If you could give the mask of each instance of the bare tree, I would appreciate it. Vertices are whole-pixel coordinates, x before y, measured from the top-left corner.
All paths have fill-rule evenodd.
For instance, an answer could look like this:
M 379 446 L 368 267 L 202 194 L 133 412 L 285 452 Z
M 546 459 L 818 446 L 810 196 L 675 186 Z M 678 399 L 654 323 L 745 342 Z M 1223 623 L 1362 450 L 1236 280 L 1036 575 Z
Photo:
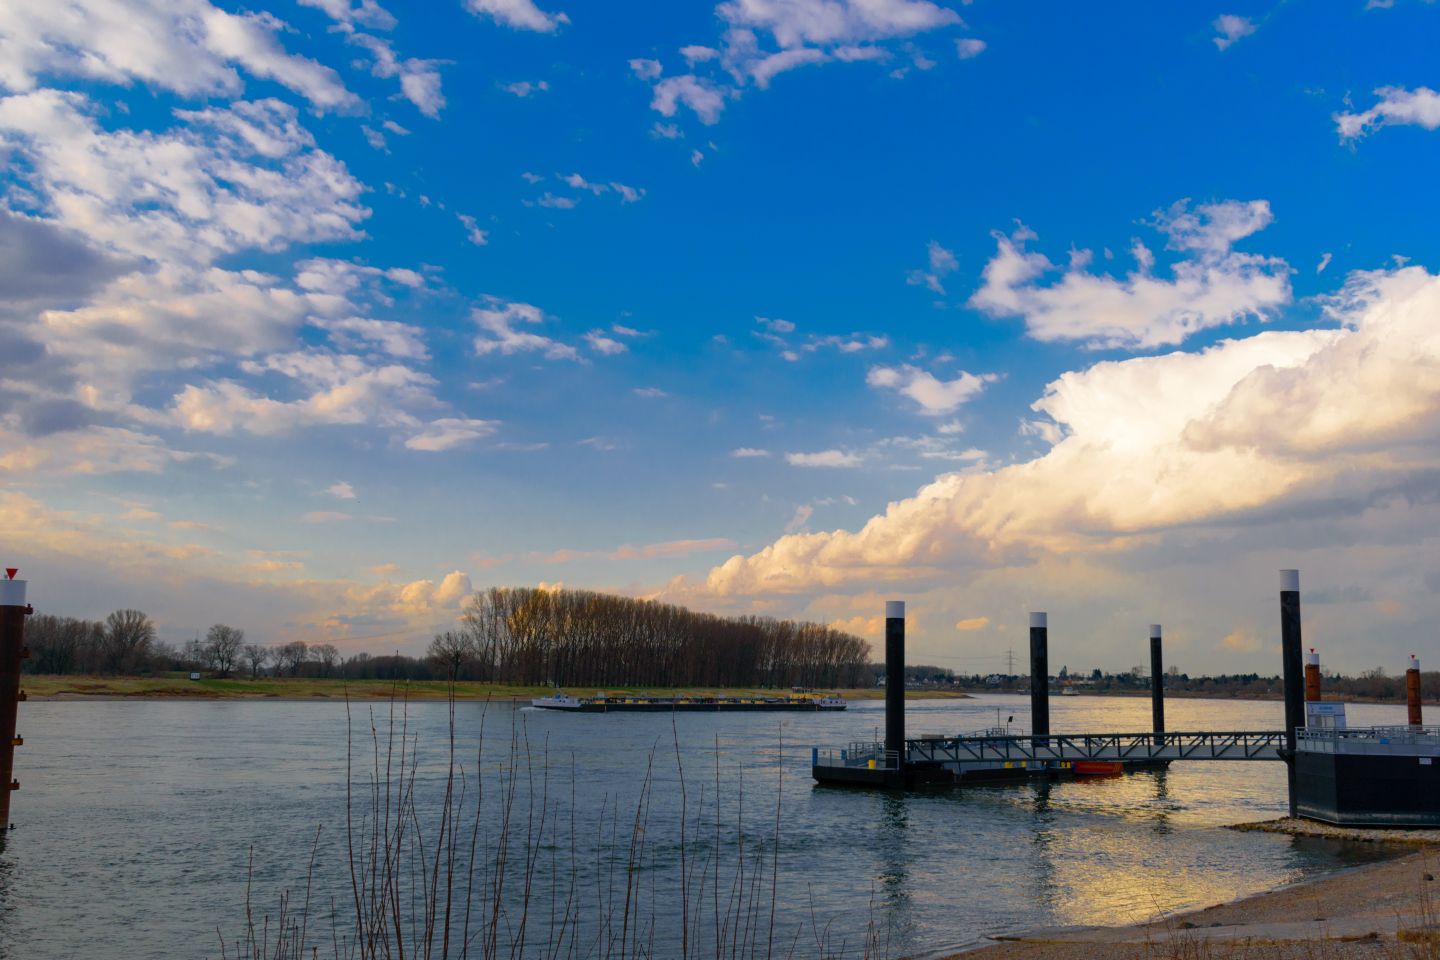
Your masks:
M 300 668 L 307 658 L 308 646 L 302 641 L 293 641 L 277 647 L 273 653 L 278 667 L 283 669 L 288 667 L 292 676 L 297 676 Z
M 206 660 L 221 677 L 228 676 L 239 661 L 244 635 L 243 631 L 223 624 L 214 624 L 207 633 L 204 651 Z
M 331 671 L 340 658 L 340 651 L 333 644 L 325 643 L 316 645 L 310 648 L 310 658 L 321 663 L 322 676 L 328 677 Z
M 134 671 L 142 666 L 156 635 L 154 624 L 143 612 L 133 609 L 122 609 L 112 613 L 106 618 L 104 667 L 107 671 L 116 674 Z
M 258 678 L 260 669 L 271 657 L 271 649 L 259 644 L 245 644 L 242 649 L 242 655 L 244 660 L 250 664 L 252 679 Z
M 462 667 L 473 660 L 476 655 L 476 644 L 473 635 L 467 632 L 448 631 L 434 637 L 427 650 L 427 658 L 452 681 L 456 680 Z

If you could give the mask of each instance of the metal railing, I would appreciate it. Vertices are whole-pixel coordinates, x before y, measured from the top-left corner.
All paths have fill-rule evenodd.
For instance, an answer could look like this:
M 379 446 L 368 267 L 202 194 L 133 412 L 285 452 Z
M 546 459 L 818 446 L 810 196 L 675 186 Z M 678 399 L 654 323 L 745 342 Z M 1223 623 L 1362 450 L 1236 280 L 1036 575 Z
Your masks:
M 1341 729 L 1297 729 L 1297 751 L 1317 753 L 1434 756 L 1440 755 L 1440 726 L 1408 726 L 1384 726 Z
M 883 770 L 897 770 L 899 766 L 899 754 L 895 751 L 886 750 L 882 742 L 852 741 L 847 748 L 812 748 L 812 766 L 823 766 L 865 768 Z
M 1125 733 L 1039 736 L 965 737 L 906 740 L 907 761 L 965 765 L 1028 761 L 1134 761 L 1157 760 L 1278 760 L 1286 741 L 1282 731 L 1244 732 Z

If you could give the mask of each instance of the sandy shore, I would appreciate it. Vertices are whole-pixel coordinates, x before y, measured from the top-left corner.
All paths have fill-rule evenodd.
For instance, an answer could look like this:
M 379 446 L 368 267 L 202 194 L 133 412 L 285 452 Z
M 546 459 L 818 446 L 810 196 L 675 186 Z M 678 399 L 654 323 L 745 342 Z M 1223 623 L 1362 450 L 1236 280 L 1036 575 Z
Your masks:
M 1213 958 L 1344 960 L 1351 958 L 1399 958 L 1440 957 L 1440 880 L 1440 831 L 1405 831 L 1409 851 L 1392 860 L 1357 868 L 1228 903 L 1163 918 L 1145 924 L 1120 927 L 1075 927 L 1035 930 L 953 956 L 965 960 L 1080 960 L 1084 958 L 1180 958 L 1198 960 Z M 1389 842 L 1384 831 L 1345 831 L 1287 820 L 1265 825 L 1276 831 Z

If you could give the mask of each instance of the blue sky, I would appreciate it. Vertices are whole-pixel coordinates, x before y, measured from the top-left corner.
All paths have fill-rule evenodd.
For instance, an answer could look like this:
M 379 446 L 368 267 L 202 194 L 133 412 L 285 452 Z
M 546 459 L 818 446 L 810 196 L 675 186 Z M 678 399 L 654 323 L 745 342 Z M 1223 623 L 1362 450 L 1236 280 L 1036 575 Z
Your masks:
M 0 250 L 0 513 L 12 530 L 5 547 L 45 609 L 85 616 L 141 605 L 173 640 L 225 619 L 263 640 L 331 640 L 348 649 L 420 648 L 476 587 L 543 582 L 621 590 L 721 611 L 812 617 L 875 637 L 883 598 L 911 599 L 913 657 L 969 670 L 993 667 L 1034 608 L 1070 627 L 1074 666 L 1124 667 L 1140 659 L 1147 623 L 1164 620 L 1181 669 L 1271 669 L 1274 569 L 1299 565 L 1314 602 L 1310 623 L 1341 669 L 1399 664 L 1436 613 L 1435 509 L 1440 196 L 1428 186 L 1440 149 L 1433 4 L 1046 6 L 882 0 L 734 0 L 715 6 L 456 0 L 415 7 L 354 0 L 235 4 L 86 0 L 0 13 Z

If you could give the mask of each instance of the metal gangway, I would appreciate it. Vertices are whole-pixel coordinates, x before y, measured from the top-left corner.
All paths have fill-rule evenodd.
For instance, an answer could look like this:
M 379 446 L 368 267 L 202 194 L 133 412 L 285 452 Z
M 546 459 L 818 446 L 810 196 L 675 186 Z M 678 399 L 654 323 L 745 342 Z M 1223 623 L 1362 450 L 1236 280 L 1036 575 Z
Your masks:
M 1006 733 L 988 733 L 943 737 L 905 739 L 905 764 L 939 765 L 957 774 L 1004 768 L 1031 769 L 1066 766 L 1078 762 L 1115 762 L 1137 764 L 1189 760 L 1215 760 L 1238 761 L 1281 760 L 1285 741 L 1284 731 L 1243 731 L 1235 732 L 1191 732 L 1022 735 Z M 865 767 L 872 769 L 896 769 L 898 758 L 894 751 L 886 752 L 882 744 L 857 742 L 842 750 L 815 750 L 813 760 L 814 766 Z

